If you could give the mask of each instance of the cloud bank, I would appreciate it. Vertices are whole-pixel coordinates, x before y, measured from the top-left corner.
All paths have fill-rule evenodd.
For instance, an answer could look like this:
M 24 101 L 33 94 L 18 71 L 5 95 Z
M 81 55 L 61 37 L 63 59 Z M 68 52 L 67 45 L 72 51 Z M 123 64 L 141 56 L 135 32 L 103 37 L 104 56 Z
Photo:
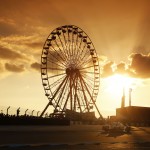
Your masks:
M 111 76 L 115 74 L 120 74 L 127 75 L 131 77 L 138 78 L 150 78 L 150 54 L 145 55 L 138 53 L 134 53 L 132 54 L 128 57 L 130 61 L 130 63 L 128 64 L 124 62 L 118 63 L 120 64 L 115 64 L 115 62 L 111 62 L 111 61 L 105 64 L 102 68 L 102 77 L 106 77 Z

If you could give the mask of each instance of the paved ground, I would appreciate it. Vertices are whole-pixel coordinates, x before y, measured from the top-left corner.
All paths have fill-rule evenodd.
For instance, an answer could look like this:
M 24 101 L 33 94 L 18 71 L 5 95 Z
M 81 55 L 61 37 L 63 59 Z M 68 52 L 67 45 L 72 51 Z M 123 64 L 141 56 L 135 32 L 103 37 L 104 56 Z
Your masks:
M 33 149 L 40 150 L 71 150 L 69 149 L 78 150 L 101 150 L 114 149 L 118 150 L 120 149 L 124 149 L 149 150 L 150 148 L 150 127 L 132 127 L 132 131 L 128 134 L 118 133 L 109 133 L 111 134 L 106 133 L 101 130 L 101 126 L 97 125 L 74 125 L 72 126 L 18 126 L 0 126 L 0 149 L 5 150 L 9 149 L 30 150 L 35 150 Z

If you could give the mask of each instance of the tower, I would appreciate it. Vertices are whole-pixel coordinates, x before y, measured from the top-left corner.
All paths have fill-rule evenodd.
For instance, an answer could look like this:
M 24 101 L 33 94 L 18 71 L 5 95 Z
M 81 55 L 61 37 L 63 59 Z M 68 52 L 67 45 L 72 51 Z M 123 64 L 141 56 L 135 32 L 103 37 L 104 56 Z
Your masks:
M 123 88 L 123 92 L 121 104 L 121 108 L 125 107 L 125 88 Z
M 129 88 L 129 106 L 131 106 L 131 98 L 132 88 Z

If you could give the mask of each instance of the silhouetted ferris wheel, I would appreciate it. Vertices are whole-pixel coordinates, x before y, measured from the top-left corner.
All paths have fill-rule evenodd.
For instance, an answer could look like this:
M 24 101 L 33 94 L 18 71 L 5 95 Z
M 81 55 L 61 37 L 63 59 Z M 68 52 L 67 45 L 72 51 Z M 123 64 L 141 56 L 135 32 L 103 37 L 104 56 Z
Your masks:
M 57 28 L 50 33 L 44 44 L 41 57 L 41 73 L 42 81 L 45 92 L 45 94 L 49 100 L 47 105 L 41 114 L 41 117 L 50 105 L 52 105 L 54 109 L 53 115 L 61 115 L 65 114 L 66 110 L 70 110 L 76 112 L 91 112 L 94 106 L 101 117 L 101 115 L 95 102 L 98 94 L 99 88 L 100 73 L 99 72 L 99 63 L 96 51 L 92 42 L 86 33 L 80 28 L 76 26 L 72 25 L 66 25 Z

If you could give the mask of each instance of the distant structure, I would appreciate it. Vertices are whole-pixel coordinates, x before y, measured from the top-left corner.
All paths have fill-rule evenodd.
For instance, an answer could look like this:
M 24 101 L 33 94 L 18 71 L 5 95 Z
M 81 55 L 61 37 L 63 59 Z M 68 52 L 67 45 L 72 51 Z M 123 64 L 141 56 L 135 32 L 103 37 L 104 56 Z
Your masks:
M 130 124 L 135 124 L 133 125 L 139 124 L 139 125 L 141 124 L 150 125 L 150 107 L 146 107 L 134 106 L 126 106 L 128 107 L 121 108 L 117 108 L 116 111 L 116 119 L 119 121 Z
M 125 88 L 123 88 L 123 94 L 121 104 L 121 108 L 125 107 Z
M 19 116 L 20 112 L 20 106 L 17 110 L 17 116 Z
M 115 117 L 111 120 L 114 120 L 130 124 L 137 125 L 150 125 L 150 107 L 133 106 L 131 106 L 131 96 L 132 90 L 130 87 L 129 92 L 129 106 L 125 107 L 125 92 L 123 88 L 123 94 L 121 102 L 121 108 L 117 108 L 116 111 L 116 117 Z
M 132 88 L 129 88 L 129 106 L 131 106 L 131 98 Z

